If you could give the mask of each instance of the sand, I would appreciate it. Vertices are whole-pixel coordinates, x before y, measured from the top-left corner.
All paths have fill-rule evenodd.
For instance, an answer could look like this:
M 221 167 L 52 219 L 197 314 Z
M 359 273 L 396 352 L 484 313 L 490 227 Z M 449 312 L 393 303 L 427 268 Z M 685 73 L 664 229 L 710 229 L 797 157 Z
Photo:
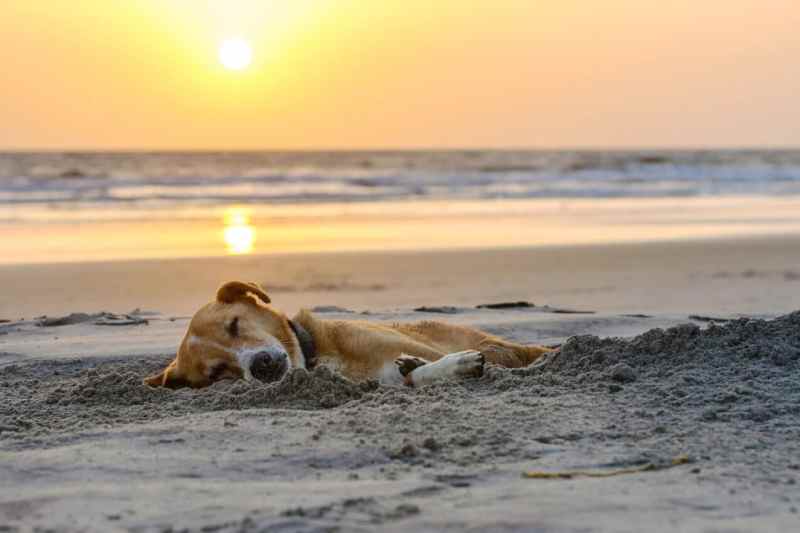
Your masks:
M 0 507 L 0 526 L 12 531 L 33 526 L 58 530 L 206 531 L 371 530 L 378 525 L 388 530 L 458 529 L 592 531 L 682 530 L 787 531 L 798 525 L 800 458 L 800 311 L 771 321 L 738 319 L 722 325 L 687 324 L 668 329 L 654 329 L 629 340 L 580 335 L 570 338 L 555 355 L 527 369 L 512 370 L 490 367 L 482 378 L 412 389 L 351 382 L 323 368 L 310 372 L 295 369 L 277 384 L 223 382 L 204 390 L 156 390 L 141 386 L 141 376 L 164 365 L 166 355 L 130 358 L 76 357 L 19 360 L 4 365 L 0 385 L 0 477 L 5 480 Z M 525 479 L 524 472 L 610 472 L 648 464 L 665 465 L 681 455 L 688 459 L 677 466 L 604 478 Z M 528 310 L 492 310 L 497 321 L 511 313 L 510 323 L 539 322 L 553 313 Z M 103 326 L 85 323 L 41 329 L 83 328 L 84 336 Z
M 333 305 L 358 311 L 417 307 L 427 305 L 473 306 L 493 302 L 527 300 L 536 304 L 605 312 L 657 314 L 778 314 L 800 308 L 800 236 L 660 242 L 650 243 L 427 252 L 285 254 L 185 259 L 0 266 L 3 297 L 0 301 L 0 319 L 14 320 L 42 315 L 66 315 L 73 312 L 95 313 L 102 310 L 128 314 L 133 309 L 156 310 L 168 316 L 188 316 L 211 297 L 222 282 L 234 279 L 259 281 L 279 306 L 291 314 L 301 307 Z
M 168 363 L 187 324 L 184 302 L 174 303 L 177 289 L 167 284 L 160 295 L 145 283 L 150 263 L 109 264 L 106 276 L 126 271 L 113 288 L 98 283 L 98 266 L 74 277 L 45 312 L 26 313 L 0 325 L 0 530 L 109 531 L 344 531 L 476 530 L 507 531 L 791 531 L 800 525 L 800 316 L 796 282 L 783 274 L 792 269 L 797 249 L 779 241 L 638 247 L 498 252 L 494 255 L 458 253 L 383 258 L 338 256 L 316 266 L 313 274 L 280 277 L 283 285 L 341 282 L 340 274 L 361 260 L 367 283 L 387 286 L 382 290 L 332 286 L 308 296 L 303 289 L 277 291 L 275 299 L 290 308 L 312 298 L 322 316 L 387 321 L 437 319 L 477 326 L 519 341 L 561 345 L 559 352 L 527 369 L 489 368 L 482 378 L 412 389 L 351 382 L 326 369 L 294 370 L 277 384 L 225 382 L 200 391 L 144 388 L 140 378 Z M 276 266 L 271 257 L 231 263 L 189 263 L 180 289 L 198 291 L 212 280 L 211 267 L 224 277 L 237 267 Z M 44 297 L 22 298 L 26 273 L 14 270 L 7 294 L 32 310 Z M 78 308 L 68 295 L 80 289 L 98 299 Z M 557 272 L 565 256 L 577 259 L 569 274 Z M 523 300 L 532 306 L 477 306 Z M 546 281 L 525 272 L 526 267 L 546 274 Z M 614 290 L 584 290 L 611 282 Z M 424 288 L 413 293 L 404 283 L 414 282 Z M 650 268 L 649 286 L 638 268 Z M 190 301 L 208 298 L 191 292 Z M 471 261 L 471 270 L 455 259 Z

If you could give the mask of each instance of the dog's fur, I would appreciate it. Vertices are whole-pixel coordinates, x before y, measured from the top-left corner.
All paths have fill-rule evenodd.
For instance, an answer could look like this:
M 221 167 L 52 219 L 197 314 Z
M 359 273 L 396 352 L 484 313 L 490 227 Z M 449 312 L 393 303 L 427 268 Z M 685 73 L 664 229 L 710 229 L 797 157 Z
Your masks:
M 218 291 L 216 300 L 202 307 L 193 317 L 175 358 L 163 371 L 145 379 L 148 385 L 175 388 L 187 386 L 198 388 L 207 386 L 220 379 L 253 378 L 253 361 L 258 358 L 280 361 L 282 370 L 308 367 L 297 332 L 298 325 L 310 335 L 316 348 L 315 364 L 330 366 L 352 380 L 378 379 L 383 382 L 419 385 L 443 379 L 482 375 L 485 361 L 506 367 L 525 367 L 547 352 L 548 348 L 515 344 L 476 329 L 430 321 L 407 324 L 386 325 L 362 321 L 323 320 L 304 310 L 299 312 L 291 324 L 286 315 L 274 308 L 265 292 L 257 284 L 235 281 L 224 284 Z

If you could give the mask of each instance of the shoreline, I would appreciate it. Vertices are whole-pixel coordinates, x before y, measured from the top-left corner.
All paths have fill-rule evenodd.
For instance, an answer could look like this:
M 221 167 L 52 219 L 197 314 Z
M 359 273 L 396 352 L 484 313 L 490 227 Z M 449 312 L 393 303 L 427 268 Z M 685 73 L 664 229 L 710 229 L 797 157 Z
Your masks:
M 5 252 L 0 264 L 29 264 L 146 259 L 219 257 L 269 253 L 437 251 L 448 250 L 564 246 L 679 241 L 800 235 L 800 197 L 777 198 L 761 197 L 706 197 L 702 198 L 652 198 L 587 200 L 573 199 L 471 201 L 421 201 L 265 206 L 222 206 L 203 208 L 187 219 L 178 211 L 163 219 L 164 211 L 151 211 L 152 220 L 125 220 L 132 213 L 116 212 L 117 218 L 86 219 L 82 210 L 71 220 L 46 209 L 38 221 L 0 223 L 0 236 Z
M 515 252 L 531 252 L 535 251 L 552 252 L 606 248 L 626 248 L 673 246 L 704 244 L 763 243 L 767 245 L 789 242 L 800 242 L 800 234 L 748 234 L 711 237 L 681 238 L 658 240 L 622 241 L 530 245 L 445 248 L 360 249 L 257 252 L 242 254 L 215 254 L 195 256 L 152 257 L 93 259 L 66 261 L 4 263 L 0 262 L 0 270 L 30 267 L 41 267 L 113 265 L 127 263 L 136 264 L 226 260 L 234 261 L 306 257 L 310 259 L 320 259 L 339 256 L 380 256 L 385 255 L 412 256 L 420 254 L 494 253 Z

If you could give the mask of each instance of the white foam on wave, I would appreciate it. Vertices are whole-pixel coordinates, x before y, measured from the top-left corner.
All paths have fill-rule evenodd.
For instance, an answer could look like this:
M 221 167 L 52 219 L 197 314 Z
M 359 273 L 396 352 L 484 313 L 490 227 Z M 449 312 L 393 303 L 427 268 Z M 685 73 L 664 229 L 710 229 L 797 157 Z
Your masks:
M 14 207 L 14 213 L 3 218 L 24 216 L 27 209 L 58 208 L 117 210 L 150 208 L 169 209 L 232 204 L 343 203 L 428 198 L 439 199 L 625 198 L 745 195 L 800 196 L 800 151 L 773 151 L 576 152 L 564 151 L 307 152 L 215 153 L 192 153 L 0 154 L 0 206 Z

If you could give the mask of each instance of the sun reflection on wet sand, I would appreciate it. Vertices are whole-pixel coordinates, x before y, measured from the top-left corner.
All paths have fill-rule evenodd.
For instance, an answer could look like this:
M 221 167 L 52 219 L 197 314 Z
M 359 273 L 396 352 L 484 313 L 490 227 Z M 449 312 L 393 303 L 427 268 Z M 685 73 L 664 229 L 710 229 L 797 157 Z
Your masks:
M 224 214 L 224 225 L 223 238 L 226 245 L 227 253 L 231 255 L 239 255 L 248 254 L 253 252 L 256 233 L 254 227 L 249 223 L 250 219 L 250 215 L 249 210 L 237 207 L 227 208 Z
M 141 211 L 136 219 L 107 219 L 114 214 L 103 213 L 101 218 L 86 220 L 67 218 L 61 220 L 4 223 L 0 215 L 0 239 L 5 253 L 0 259 L 0 265 L 8 264 L 227 256 L 267 253 L 335 252 L 589 245 L 681 240 L 800 235 L 800 201 L 796 197 L 778 198 L 733 197 L 697 199 L 533 200 L 486 202 L 392 202 L 339 205 L 308 205 L 230 206 L 220 211 L 201 209 L 181 212 Z

